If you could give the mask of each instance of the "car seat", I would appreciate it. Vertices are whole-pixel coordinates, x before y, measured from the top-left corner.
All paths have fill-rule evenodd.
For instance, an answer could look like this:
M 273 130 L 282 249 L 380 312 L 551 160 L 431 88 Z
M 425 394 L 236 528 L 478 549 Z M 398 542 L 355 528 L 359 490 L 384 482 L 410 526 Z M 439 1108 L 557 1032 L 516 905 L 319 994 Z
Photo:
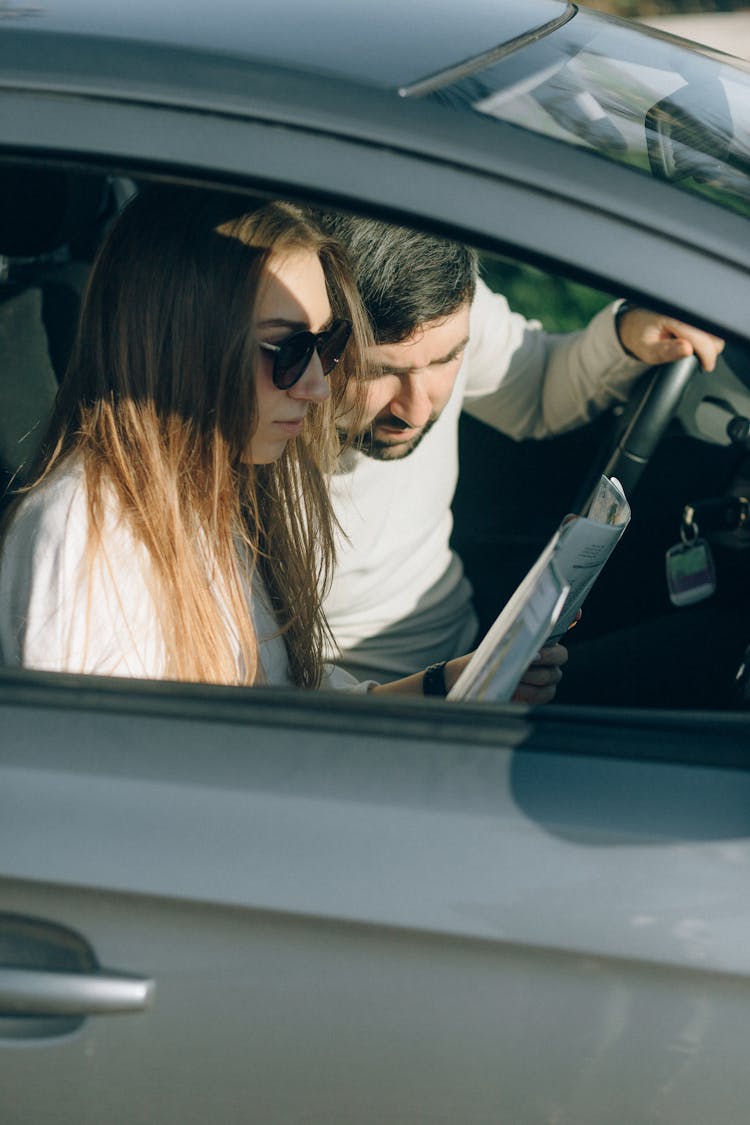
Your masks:
M 22 483 L 37 453 L 69 355 L 89 263 L 108 211 L 109 183 L 104 177 L 66 171 L 13 166 L 0 169 L 0 506 L 11 484 Z

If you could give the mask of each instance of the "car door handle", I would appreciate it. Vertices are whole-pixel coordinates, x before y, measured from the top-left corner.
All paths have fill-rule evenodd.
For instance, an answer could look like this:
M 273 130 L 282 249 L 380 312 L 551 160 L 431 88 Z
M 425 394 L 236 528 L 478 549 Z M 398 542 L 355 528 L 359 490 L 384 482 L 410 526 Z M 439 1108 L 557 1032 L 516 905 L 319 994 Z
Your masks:
M 4 967 L 0 969 L 0 1016 L 78 1016 L 116 1014 L 142 1011 L 151 1006 L 155 992 L 155 982 L 151 979 L 99 969 L 91 973 L 62 972 Z

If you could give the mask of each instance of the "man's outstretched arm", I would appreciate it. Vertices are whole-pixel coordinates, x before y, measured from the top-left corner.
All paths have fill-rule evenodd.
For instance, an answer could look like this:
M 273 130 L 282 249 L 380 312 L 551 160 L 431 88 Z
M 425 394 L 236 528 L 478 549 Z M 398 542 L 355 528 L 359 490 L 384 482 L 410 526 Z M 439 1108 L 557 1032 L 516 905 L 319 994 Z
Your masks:
M 599 311 L 584 330 L 558 335 L 546 332 L 539 322 L 529 321 L 509 309 L 504 297 L 491 293 L 480 280 L 472 309 L 471 338 L 468 354 L 463 408 L 514 439 L 541 438 L 571 430 L 593 419 L 599 412 L 627 399 L 635 382 L 647 367 L 695 354 L 706 369 L 711 371 L 724 344 L 719 338 L 671 317 L 616 302 Z

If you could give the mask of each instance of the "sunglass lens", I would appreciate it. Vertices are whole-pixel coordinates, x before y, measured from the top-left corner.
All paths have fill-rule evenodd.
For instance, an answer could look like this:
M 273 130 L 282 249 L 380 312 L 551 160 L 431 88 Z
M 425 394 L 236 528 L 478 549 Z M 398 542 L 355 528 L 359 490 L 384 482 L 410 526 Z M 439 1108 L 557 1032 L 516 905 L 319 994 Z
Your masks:
M 341 359 L 352 330 L 352 324 L 346 320 L 340 320 L 335 322 L 329 331 L 325 334 L 325 338 L 319 342 L 318 352 L 323 372 L 327 375 Z
M 281 350 L 277 353 L 274 374 L 274 383 L 278 389 L 289 389 L 300 379 L 311 359 L 315 344 L 315 339 L 310 332 L 301 332 L 290 336 L 281 346 Z
M 310 332 L 298 332 L 289 337 L 280 346 L 275 359 L 273 380 L 276 387 L 283 390 L 289 389 L 297 383 L 304 373 L 317 347 L 323 373 L 327 375 L 338 363 L 343 353 L 352 330 L 351 322 L 344 320 L 337 320 L 328 331 L 315 335 Z

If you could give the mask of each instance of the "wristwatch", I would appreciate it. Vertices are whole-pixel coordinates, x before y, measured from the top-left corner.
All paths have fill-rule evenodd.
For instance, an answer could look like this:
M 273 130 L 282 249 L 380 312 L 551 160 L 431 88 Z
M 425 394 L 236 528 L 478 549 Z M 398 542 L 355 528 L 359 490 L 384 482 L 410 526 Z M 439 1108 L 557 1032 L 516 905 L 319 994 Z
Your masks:
M 639 357 L 626 347 L 622 339 L 620 328 L 620 322 L 624 315 L 631 310 L 640 307 L 628 300 L 624 300 L 617 308 L 614 315 L 616 332 L 619 344 L 625 353 L 632 358 L 639 359 Z
M 430 696 L 445 697 L 447 693 L 447 688 L 445 680 L 445 668 L 447 661 L 441 661 L 431 665 L 424 671 L 422 688 L 424 696 Z

